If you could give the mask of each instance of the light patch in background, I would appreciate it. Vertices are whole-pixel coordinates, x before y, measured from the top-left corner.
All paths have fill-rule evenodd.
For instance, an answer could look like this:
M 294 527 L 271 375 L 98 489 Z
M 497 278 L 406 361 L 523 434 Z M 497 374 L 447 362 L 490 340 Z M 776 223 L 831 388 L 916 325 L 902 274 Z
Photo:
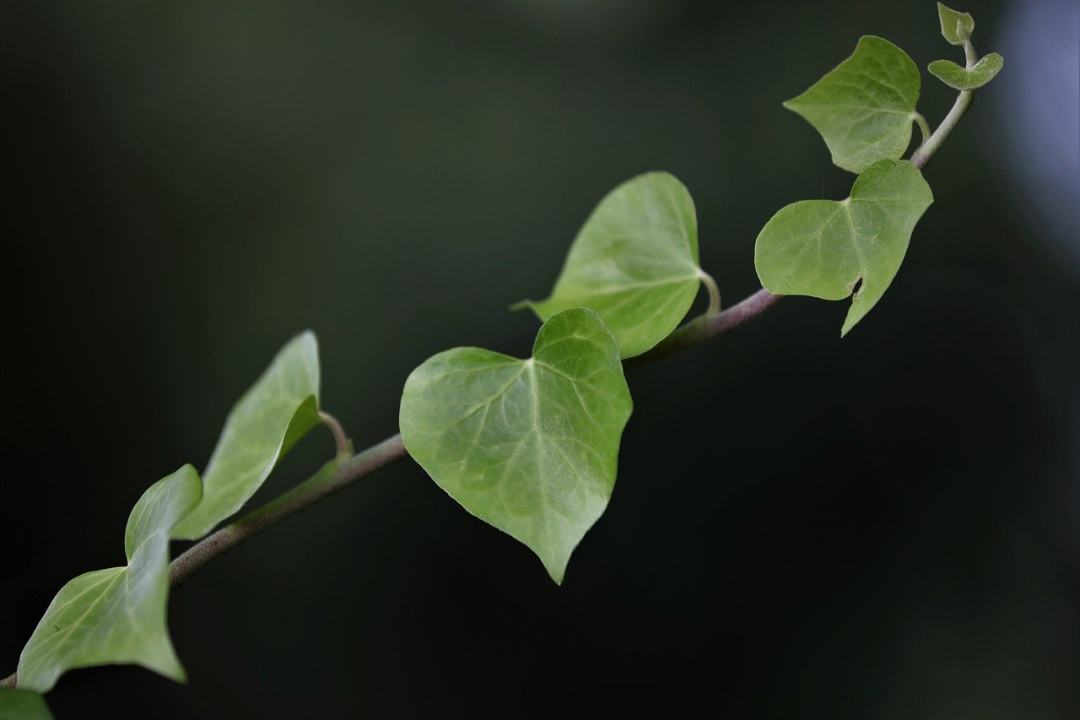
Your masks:
M 1011 188 L 1016 188 L 1015 206 L 1032 231 L 1026 236 L 1043 245 L 1067 273 L 1080 277 L 1080 5 L 1073 0 L 1014 0 L 999 26 L 1004 29 L 999 48 L 1005 59 L 1005 68 L 995 82 L 1002 84 L 993 95 L 996 116 L 1002 118 L 1002 133 L 989 135 L 991 143 L 1004 142 L 988 149 L 988 155 L 1000 158 Z M 1069 499 L 1071 552 L 1074 559 L 1080 558 L 1080 441 L 1063 460 L 1063 489 Z M 1056 368 L 1048 377 L 1072 377 L 1072 385 L 1047 387 L 1044 391 L 1059 398 L 1063 436 L 1080 437 L 1080 373 L 1064 368 L 1064 373 Z M 1042 354 L 1053 362 L 1072 362 L 1051 344 Z
M 1002 118 L 1002 133 L 991 141 L 1002 145 L 990 149 L 989 155 L 997 154 L 1005 163 L 1011 186 L 1018 190 L 1017 206 L 1032 228 L 1032 236 L 1047 246 L 1057 259 L 1075 274 L 1080 274 L 1080 105 L 1080 5 L 1073 0 L 1015 1 L 1011 4 L 998 26 L 1004 29 L 999 43 L 990 43 L 987 48 L 1001 51 L 1006 63 L 991 95 L 996 105 L 994 116 Z

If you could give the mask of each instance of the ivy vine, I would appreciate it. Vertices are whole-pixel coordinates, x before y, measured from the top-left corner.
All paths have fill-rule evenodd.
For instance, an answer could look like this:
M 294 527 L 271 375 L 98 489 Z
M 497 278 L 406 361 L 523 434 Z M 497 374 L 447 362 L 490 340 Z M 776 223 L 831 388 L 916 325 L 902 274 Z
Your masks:
M 604 511 L 614 489 L 620 439 L 633 407 L 623 368 L 657 359 L 720 335 L 760 315 L 787 294 L 852 301 L 840 334 L 849 333 L 880 301 L 899 270 L 915 226 L 934 198 L 921 172 L 970 105 L 973 91 L 991 81 L 1004 65 L 1000 54 L 979 57 L 971 43 L 975 19 L 938 3 L 942 37 L 964 50 L 964 66 L 944 59 L 929 63 L 929 72 L 959 93 L 951 111 L 934 131 L 916 108 L 922 83 L 918 67 L 904 51 L 879 36 L 861 37 L 852 55 L 784 106 L 800 115 L 821 134 L 836 165 L 857 175 L 847 199 L 803 200 L 780 209 L 757 236 L 754 261 L 763 289 L 723 311 L 716 282 L 700 267 L 697 218 L 690 191 L 672 175 L 655 171 L 630 179 L 601 200 L 573 242 L 549 297 L 516 305 L 534 311 L 541 321 L 531 358 L 520 359 L 482 348 L 453 348 L 429 358 L 411 373 L 402 392 L 398 434 L 355 455 L 342 427 L 321 408 L 317 341 L 308 331 L 290 341 L 232 410 L 203 475 L 187 464 L 149 487 L 131 510 L 124 536 L 125 565 L 79 575 L 60 589 L 21 652 L 16 673 L 0 681 L 0 720 L 50 718 L 42 697 L 67 670 L 104 664 L 135 663 L 182 683 L 187 675 L 171 644 L 166 618 L 167 596 L 211 560 L 269 527 L 394 461 L 410 456 L 465 510 L 531 548 L 556 584 L 562 582 L 573 550 Z M 320 423 L 334 433 L 338 454 L 307 480 L 266 505 L 214 530 L 244 507 L 293 444 Z M 705 312 L 680 326 L 703 285 L 710 299 Z M 169 562 L 170 540 L 199 541 Z M 916 125 L 923 139 L 909 159 L 903 160 Z

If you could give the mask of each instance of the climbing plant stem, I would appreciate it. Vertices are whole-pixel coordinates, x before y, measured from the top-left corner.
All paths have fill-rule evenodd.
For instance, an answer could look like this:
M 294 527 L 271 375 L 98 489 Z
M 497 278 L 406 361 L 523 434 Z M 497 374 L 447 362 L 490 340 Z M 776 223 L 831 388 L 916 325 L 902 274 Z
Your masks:
M 333 434 L 337 449 L 337 457 L 325 465 L 316 474 L 270 502 L 230 523 L 191 546 L 170 563 L 170 585 L 174 588 L 181 586 L 208 563 L 270 527 L 338 492 L 380 469 L 408 456 L 399 433 L 352 455 L 351 443 L 341 424 L 329 413 L 320 413 L 320 418 Z M 721 312 L 719 291 L 712 277 L 702 271 L 702 280 L 709 294 L 709 305 L 704 313 L 683 325 L 650 351 L 624 362 L 628 368 L 646 364 L 690 348 L 735 329 L 760 316 L 783 298 L 762 288 Z M 933 133 L 926 137 L 929 127 L 922 115 L 914 118 L 923 130 L 925 141 L 912 156 L 911 161 L 918 168 L 924 167 L 959 121 L 971 102 L 971 91 L 962 91 L 947 116 Z M 978 58 L 969 40 L 964 45 L 967 67 L 972 67 Z M 16 687 L 17 675 L 13 673 L 0 681 L 0 687 Z

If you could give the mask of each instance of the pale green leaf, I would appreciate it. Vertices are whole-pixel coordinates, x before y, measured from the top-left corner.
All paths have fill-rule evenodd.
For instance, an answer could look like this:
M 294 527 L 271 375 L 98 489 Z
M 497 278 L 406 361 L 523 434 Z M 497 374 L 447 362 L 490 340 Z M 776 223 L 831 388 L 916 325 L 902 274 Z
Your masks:
M 185 675 L 172 647 L 166 624 L 166 608 L 168 589 L 168 544 L 174 525 L 200 501 L 202 484 L 192 466 L 185 466 L 153 485 L 144 493 L 130 514 L 125 535 L 126 566 L 90 572 L 72 579 L 56 595 L 21 653 L 17 681 L 19 687 L 44 692 L 50 689 L 62 673 L 69 669 L 106 664 L 138 664 L 177 681 L 184 681 Z
M 877 36 L 862 36 L 853 54 L 802 94 L 784 103 L 784 107 L 802 116 L 822 135 L 831 153 L 833 164 L 857 174 L 880 159 L 899 159 L 909 146 L 921 80 L 918 68 L 905 51 Z
M 52 716 L 46 705 L 44 699 L 40 694 L 27 690 L 0 688 L 0 720 L 52 720 Z
M 963 45 L 966 39 L 970 38 L 973 33 L 975 25 L 973 16 L 968 13 L 954 10 L 939 2 L 937 6 L 942 36 L 951 44 L 957 46 Z
M 692 198 L 683 184 L 669 173 L 653 172 L 635 177 L 612 190 L 596 207 L 576 236 L 550 297 L 542 301 L 524 301 L 516 307 L 530 306 L 543 321 L 570 308 L 587 307 L 597 312 L 615 336 L 624 359 L 643 353 L 668 336 L 685 316 L 694 301 L 703 274 L 698 265 L 697 219 Z
M 947 85 L 958 90 L 973 90 L 981 87 L 992 81 L 1004 66 L 1004 58 L 999 53 L 990 53 L 983 57 L 970 69 L 965 68 L 954 62 L 946 60 L 939 60 L 932 62 L 928 65 L 929 72 Z
M 919 171 L 910 162 L 883 160 L 873 165 L 856 179 L 849 198 L 843 201 L 819 200 L 801 201 L 784 207 L 768 221 L 757 237 L 755 252 L 755 266 L 763 286 L 772 293 L 783 295 L 805 295 L 830 300 L 839 300 L 855 294 L 842 329 L 845 335 L 882 297 L 903 261 L 914 226 L 933 200 L 931 190 Z
M 200 505 L 177 526 L 175 536 L 179 539 L 200 539 L 223 520 L 237 512 L 265 481 L 277 463 L 300 437 L 318 423 L 318 402 L 320 375 L 316 338 L 311 332 L 305 332 L 290 341 L 278 354 L 265 372 L 232 409 L 203 476 L 204 495 Z
M 401 400 L 400 427 L 405 448 L 443 490 L 476 516 L 524 543 L 538 555 L 553 580 L 561 583 L 571 552 L 605 509 L 615 484 L 619 439 L 633 407 L 616 342 L 597 314 L 583 307 L 558 314 L 541 326 L 530 359 L 524 360 L 479 348 L 457 348 L 432 356 L 408 377 Z

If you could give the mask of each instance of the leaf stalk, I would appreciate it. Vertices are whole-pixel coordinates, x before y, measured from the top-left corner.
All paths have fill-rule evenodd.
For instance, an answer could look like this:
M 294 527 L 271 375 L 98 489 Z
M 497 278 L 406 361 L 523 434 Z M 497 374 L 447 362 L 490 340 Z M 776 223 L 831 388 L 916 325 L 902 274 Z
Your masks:
M 340 422 L 332 415 L 324 411 L 320 410 L 318 414 L 320 420 L 331 432 L 334 438 L 337 451 L 337 455 L 338 459 L 343 459 L 353 455 L 353 446 Z
M 704 313 L 705 316 L 713 316 L 718 314 L 721 310 L 721 296 L 719 288 L 713 277 L 699 268 L 698 270 L 699 276 L 707 291 L 709 300 L 708 305 Z
M 941 123 L 930 136 L 913 154 L 910 160 L 913 165 L 921 170 L 929 161 L 944 142 L 971 104 L 973 97 L 973 90 L 960 91 L 957 98 L 949 112 Z M 964 40 L 964 47 L 966 68 L 970 70 L 978 60 L 977 54 L 970 40 Z

